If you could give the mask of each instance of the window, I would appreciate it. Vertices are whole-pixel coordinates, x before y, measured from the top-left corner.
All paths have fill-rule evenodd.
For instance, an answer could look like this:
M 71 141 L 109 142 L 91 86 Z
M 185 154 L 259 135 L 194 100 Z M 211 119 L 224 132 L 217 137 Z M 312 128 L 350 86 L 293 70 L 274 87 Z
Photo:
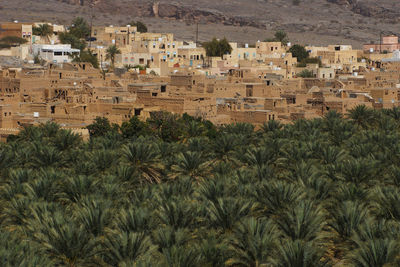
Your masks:
M 139 64 L 144 64 L 144 58 L 140 58 L 139 60 Z
M 142 109 L 134 109 L 134 115 L 136 116 L 140 116 L 141 112 Z
M 166 85 L 162 85 L 161 88 L 161 92 L 166 92 Z
M 54 51 L 54 56 L 61 56 L 64 54 L 62 52 L 56 51 L 55 53 Z
M 51 113 L 54 114 L 55 112 L 55 106 L 51 106 Z
M 155 97 L 159 94 L 156 93 L 152 93 L 152 96 Z

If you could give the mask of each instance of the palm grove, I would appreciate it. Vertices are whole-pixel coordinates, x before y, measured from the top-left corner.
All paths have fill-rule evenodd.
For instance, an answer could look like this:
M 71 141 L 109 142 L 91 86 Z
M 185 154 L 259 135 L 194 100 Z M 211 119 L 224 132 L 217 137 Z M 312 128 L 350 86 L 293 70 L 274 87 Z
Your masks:
M 80 137 L 51 123 L 26 128 L 0 146 L 1 181 L 0 216 L 0 266 L 299 266 L 330 266 L 336 264 L 347 266 L 399 266 L 400 210 L 400 140 L 400 108 L 374 110 L 358 105 L 344 118 L 336 112 L 329 112 L 322 119 L 298 120 L 291 124 L 283 125 L 276 121 L 270 121 L 256 131 L 252 125 L 241 123 L 217 127 L 207 121 L 185 115 L 179 116 L 157 111 L 144 123 L 135 117 L 119 126 L 111 124 L 104 118 L 98 118 L 88 128 L 92 137 L 85 143 Z

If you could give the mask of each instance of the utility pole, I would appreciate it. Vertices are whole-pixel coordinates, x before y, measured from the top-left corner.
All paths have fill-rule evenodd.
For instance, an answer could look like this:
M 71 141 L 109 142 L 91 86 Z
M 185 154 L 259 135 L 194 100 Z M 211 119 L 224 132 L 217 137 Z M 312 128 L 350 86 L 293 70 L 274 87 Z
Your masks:
M 90 30 L 89 49 L 91 49 L 92 36 L 92 32 L 93 18 L 94 17 L 93 12 L 93 5 L 91 1 L 90 6 Z
M 196 37 L 195 41 L 196 39 L 195 43 L 196 41 L 196 47 L 198 43 L 198 38 L 199 28 L 199 24 L 197 21 L 196 26 Z
M 100 64 L 102 76 L 103 76 L 103 80 L 105 80 L 105 70 L 103 68 L 103 56 L 104 55 L 100 54 L 100 58 L 101 60 Z

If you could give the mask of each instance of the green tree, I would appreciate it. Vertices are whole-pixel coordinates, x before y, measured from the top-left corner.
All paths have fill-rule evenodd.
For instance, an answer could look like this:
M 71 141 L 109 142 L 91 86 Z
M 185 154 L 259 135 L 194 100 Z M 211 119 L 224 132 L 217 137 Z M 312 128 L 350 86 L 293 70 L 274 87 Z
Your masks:
M 310 78 L 314 77 L 314 76 L 313 72 L 307 69 L 302 70 L 300 73 L 297 74 L 298 77 L 306 78 Z
M 138 137 L 142 135 L 144 136 L 152 133 L 151 132 L 151 131 L 147 124 L 139 119 L 136 115 L 129 120 L 130 121 L 124 122 L 123 122 L 120 128 L 123 137 L 126 138 Z
M 41 24 L 37 27 L 33 27 L 33 35 L 42 36 L 40 37 L 49 38 L 52 34 L 53 36 L 53 31 L 52 27 L 48 24 Z
M 148 32 L 148 28 L 147 27 L 143 22 L 139 21 L 133 21 L 129 24 L 132 26 L 136 26 L 137 27 L 137 31 L 141 33 L 145 33 Z
M 87 62 L 91 64 L 94 68 L 99 68 L 99 64 L 97 56 L 96 56 L 89 50 L 84 50 L 80 52 L 79 56 L 74 57 L 73 62 Z
M 308 51 L 306 51 L 305 47 L 297 44 L 294 44 L 289 50 L 289 52 L 291 52 L 293 57 L 296 57 L 298 62 L 300 62 L 309 57 L 309 55 Z
M 281 42 L 284 45 L 286 45 L 289 41 L 288 37 L 286 32 L 282 30 L 279 30 L 275 32 L 274 37 L 275 41 Z
M 106 135 L 115 129 L 116 128 L 113 128 L 108 119 L 104 117 L 96 117 L 93 123 L 87 126 L 87 128 L 91 137 L 95 137 L 104 136 Z
M 81 17 L 77 17 L 72 21 L 72 25 L 69 30 L 69 33 L 79 39 L 85 39 L 88 37 L 89 37 L 91 29 L 87 22 Z
M 85 41 L 78 38 L 74 35 L 71 33 L 67 32 L 63 32 L 59 34 L 59 39 L 62 44 L 71 44 L 71 47 L 77 49 L 79 49 L 82 53 L 86 47 L 86 43 Z
M 209 42 L 203 43 L 203 47 L 204 47 L 206 51 L 206 55 L 210 57 L 222 57 L 223 55 L 231 53 L 232 49 L 227 39 L 225 38 L 221 40 L 219 40 L 215 38 L 214 38 Z
M 267 221 L 264 219 L 259 219 L 249 218 L 240 224 L 239 227 L 234 230 L 234 237 L 230 242 L 230 248 L 233 256 L 227 261 L 227 265 L 232 266 L 246 266 L 257 267 L 269 264 L 273 255 L 272 253 L 275 248 L 278 235 L 278 231 L 276 227 L 271 221 Z
M 115 58 L 117 54 L 121 54 L 121 52 L 117 47 L 116 45 L 111 45 L 113 46 L 108 47 L 106 51 L 106 60 L 110 60 L 112 68 L 114 67 L 115 59 Z
M 14 36 L 7 36 L 0 39 L 0 49 L 3 48 L 9 48 L 12 46 L 16 46 L 27 43 L 27 40 L 23 38 Z

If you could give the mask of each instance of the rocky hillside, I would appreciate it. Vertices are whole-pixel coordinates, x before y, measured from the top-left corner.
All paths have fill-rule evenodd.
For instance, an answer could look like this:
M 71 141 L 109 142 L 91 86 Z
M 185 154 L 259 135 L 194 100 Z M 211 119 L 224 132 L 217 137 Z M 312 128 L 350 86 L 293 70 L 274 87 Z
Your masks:
M 367 17 L 371 17 L 380 18 L 388 20 L 392 20 L 393 23 L 399 23 L 400 19 L 399 15 L 400 13 L 399 9 L 400 5 L 399 1 L 392 0 L 390 1 L 363 0 L 326 0 L 329 2 L 344 6 L 349 9 L 353 12 L 361 15 Z
M 237 41 L 253 41 L 270 37 L 275 30 L 283 29 L 289 33 L 292 40 L 303 43 L 324 44 L 335 42 L 340 43 L 348 43 L 359 46 L 363 43 L 378 40 L 380 32 L 400 34 L 400 0 L 298 0 L 297 5 L 295 0 L 177 0 L 173 1 L 163 0 L 156 2 L 152 0 L 14 0 L 0 2 L 0 17 L 4 20 L 16 19 L 21 20 L 45 20 L 60 23 L 66 23 L 76 16 L 82 16 L 88 19 L 94 14 L 94 24 L 125 24 L 134 19 L 139 19 L 147 23 L 151 31 L 172 31 L 180 38 L 187 39 L 194 39 L 195 26 L 198 22 L 200 26 L 200 39 L 206 40 L 214 36 L 224 36 Z

